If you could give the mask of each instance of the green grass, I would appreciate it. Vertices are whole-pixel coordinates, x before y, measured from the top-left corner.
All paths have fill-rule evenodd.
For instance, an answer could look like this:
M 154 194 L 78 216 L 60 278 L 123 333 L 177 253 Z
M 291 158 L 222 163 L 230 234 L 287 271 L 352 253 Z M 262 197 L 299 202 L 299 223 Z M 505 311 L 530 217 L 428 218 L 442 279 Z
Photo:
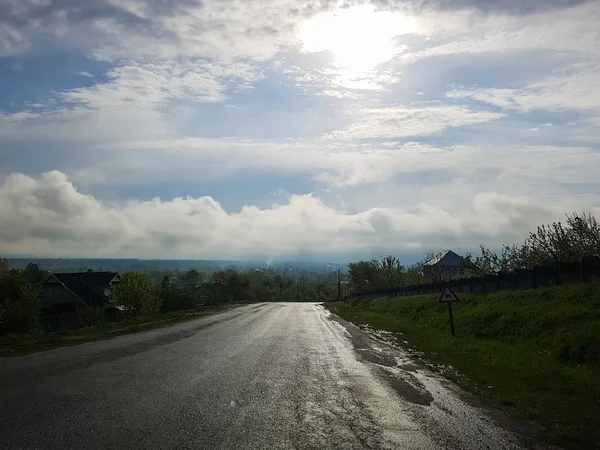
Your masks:
M 449 375 L 454 381 L 500 405 L 505 406 L 524 418 L 540 422 L 547 428 L 550 440 L 569 448 L 599 448 L 600 442 L 600 282 L 524 291 L 502 292 L 484 295 L 461 294 L 461 303 L 453 308 L 456 337 L 450 335 L 447 306 L 437 304 L 437 296 L 427 296 L 353 300 L 348 304 L 331 303 L 326 305 L 331 311 L 352 322 L 402 334 L 400 338 L 424 353 L 423 358 L 433 363 L 449 364 L 465 377 Z
M 0 357 L 18 356 L 40 351 L 48 350 L 59 347 L 75 345 L 114 337 L 168 326 L 224 311 L 235 307 L 242 306 L 242 304 L 228 304 L 219 306 L 205 307 L 192 310 L 176 311 L 144 317 L 139 317 L 135 320 L 128 320 L 115 323 L 105 323 L 80 329 L 50 333 L 39 332 L 35 333 L 7 335 L 0 337 Z

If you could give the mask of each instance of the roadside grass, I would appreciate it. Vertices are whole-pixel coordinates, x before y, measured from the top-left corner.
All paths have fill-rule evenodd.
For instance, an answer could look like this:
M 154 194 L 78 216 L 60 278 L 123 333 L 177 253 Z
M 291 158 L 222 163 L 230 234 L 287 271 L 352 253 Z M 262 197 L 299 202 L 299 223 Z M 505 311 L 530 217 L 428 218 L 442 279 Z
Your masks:
M 73 330 L 59 331 L 52 333 L 41 332 L 7 335 L 0 337 L 0 357 L 20 356 L 26 354 L 89 342 L 106 339 L 122 335 L 135 333 L 168 326 L 178 323 L 188 321 L 248 304 L 249 303 L 239 303 L 205 307 L 189 310 L 176 311 L 150 316 L 145 316 L 114 323 L 106 322 L 92 326 Z
M 600 448 L 600 282 L 523 291 L 501 292 L 484 295 L 460 294 L 461 303 L 453 307 L 456 337 L 450 335 L 447 306 L 437 304 L 437 296 L 429 296 L 352 300 L 349 304 L 331 303 L 323 305 L 339 316 L 356 324 L 398 333 L 399 344 L 405 342 L 423 353 L 422 359 L 432 363 L 452 366 L 461 376 L 451 372 L 444 374 L 462 386 L 514 412 L 523 418 L 541 423 L 547 429 L 550 442 L 569 448 Z

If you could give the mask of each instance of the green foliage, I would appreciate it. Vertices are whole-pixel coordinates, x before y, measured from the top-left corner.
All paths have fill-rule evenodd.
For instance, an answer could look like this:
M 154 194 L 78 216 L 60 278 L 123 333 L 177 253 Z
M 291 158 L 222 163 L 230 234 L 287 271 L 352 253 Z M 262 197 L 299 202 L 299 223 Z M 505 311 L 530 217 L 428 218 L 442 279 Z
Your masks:
M 24 278 L 33 286 L 35 286 L 43 281 L 49 274 L 49 272 L 42 270 L 38 264 L 33 263 L 29 263 L 24 270 L 23 273 Z
M 242 301 L 247 299 L 250 286 L 249 278 L 245 274 L 239 273 L 232 269 L 228 269 L 230 270 L 215 272 L 213 276 L 214 281 L 225 285 L 231 294 L 233 301 Z
M 568 360 L 575 363 L 600 362 L 600 283 L 589 283 L 542 288 L 534 290 L 504 291 L 491 294 L 459 294 L 461 299 L 455 315 L 456 336 L 471 336 L 479 339 L 494 340 L 510 343 L 528 342 L 533 343 L 547 354 L 559 360 Z M 448 318 L 447 309 L 437 303 L 438 295 L 352 300 L 350 304 L 361 309 L 408 319 L 422 326 L 444 331 L 448 330 Z M 573 354 L 573 358 L 566 358 L 566 354 Z
M 196 285 L 201 283 L 203 278 L 202 274 L 198 271 L 194 269 L 192 269 L 188 271 L 181 277 L 182 282 L 188 285 Z
M 105 314 L 105 307 L 89 307 L 83 306 L 77 308 L 75 315 L 75 323 L 76 327 L 92 327 L 100 324 L 104 322 Z
M 5 258 L 0 258 L 0 273 L 3 272 L 8 271 L 10 267 L 9 266 L 8 260 Z
M 474 258 L 469 254 L 466 259 L 470 267 L 478 274 L 495 274 L 499 272 L 509 272 L 520 269 L 527 269 L 544 266 L 550 266 L 563 263 L 576 263 L 589 256 L 600 256 L 600 226 L 592 214 L 581 213 L 573 213 L 571 216 L 567 215 L 566 223 L 557 222 L 547 225 L 540 225 L 535 232 L 531 232 L 523 243 L 510 246 L 504 245 L 499 255 L 484 246 L 480 246 L 481 254 Z
M 121 276 L 121 281 L 114 289 L 114 299 L 125 307 L 126 313 L 129 317 L 136 317 L 140 315 L 149 315 L 159 311 L 161 302 L 160 291 L 158 285 L 149 278 L 141 274 L 134 272 L 127 272 Z
M 411 284 L 420 284 L 425 281 L 422 271 L 422 263 L 418 263 L 407 268 L 401 264 L 399 259 L 391 255 L 382 258 L 381 261 L 374 259 L 367 261 L 361 261 L 349 264 L 349 280 L 353 291 L 358 292 L 370 290 L 391 289 Z
M 457 338 L 451 338 L 447 308 L 437 303 L 437 295 L 426 296 L 352 300 L 349 304 L 328 304 L 331 310 L 354 322 L 385 330 L 402 333 L 400 339 L 408 342 L 424 353 L 427 360 L 453 367 L 468 378 L 461 378 L 451 371 L 449 376 L 465 386 L 473 389 L 497 402 L 514 408 L 526 418 L 541 421 L 557 434 L 562 444 L 574 448 L 594 448 L 600 438 L 597 424 L 600 418 L 600 282 L 575 285 L 478 295 L 460 294 L 461 302 L 453 308 Z
M 187 290 L 180 286 L 163 283 L 161 287 L 160 294 L 161 303 L 160 310 L 161 313 L 165 313 L 171 311 L 176 311 L 194 308 L 196 306 L 191 295 Z
M 0 271 L 0 335 L 11 333 L 24 333 L 36 330 L 39 326 L 39 322 L 41 306 L 41 300 L 39 291 L 33 288 L 26 280 L 21 271 L 14 269 Z

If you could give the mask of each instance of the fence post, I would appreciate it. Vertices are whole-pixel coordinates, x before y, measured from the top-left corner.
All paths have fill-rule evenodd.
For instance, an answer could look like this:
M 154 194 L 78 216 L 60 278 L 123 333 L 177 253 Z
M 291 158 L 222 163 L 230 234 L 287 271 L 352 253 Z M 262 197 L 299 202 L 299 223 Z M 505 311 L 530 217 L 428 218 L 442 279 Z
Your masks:
M 497 290 L 498 291 L 500 291 L 500 274 L 498 273 L 494 276 L 496 276 Z
M 538 270 L 537 268 L 533 268 L 533 276 L 534 288 L 538 288 Z

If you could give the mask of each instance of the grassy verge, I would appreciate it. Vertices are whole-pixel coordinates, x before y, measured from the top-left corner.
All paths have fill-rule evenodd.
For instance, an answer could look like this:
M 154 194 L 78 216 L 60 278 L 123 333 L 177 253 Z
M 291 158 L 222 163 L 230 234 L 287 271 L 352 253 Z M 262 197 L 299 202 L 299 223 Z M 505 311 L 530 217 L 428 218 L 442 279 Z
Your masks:
M 405 341 L 423 353 L 423 359 L 433 363 L 452 366 L 465 377 L 450 376 L 454 381 L 529 420 L 538 421 L 546 427 L 551 441 L 568 448 L 598 448 L 600 441 L 600 318 L 600 283 L 564 286 L 537 290 L 461 296 L 461 303 L 454 308 L 456 338 L 450 336 L 447 308 L 437 304 L 437 296 L 353 300 L 348 304 L 331 303 L 324 305 L 333 312 L 354 323 L 399 333 L 399 341 Z
M 94 326 L 73 330 L 50 333 L 43 332 L 4 336 L 0 337 L 0 357 L 18 356 L 65 346 L 75 345 L 114 337 L 168 326 L 178 323 L 195 319 L 220 312 L 243 305 L 244 304 L 228 304 L 191 310 L 177 311 L 146 317 L 140 317 L 135 320 L 129 320 L 116 323 L 104 323 Z

